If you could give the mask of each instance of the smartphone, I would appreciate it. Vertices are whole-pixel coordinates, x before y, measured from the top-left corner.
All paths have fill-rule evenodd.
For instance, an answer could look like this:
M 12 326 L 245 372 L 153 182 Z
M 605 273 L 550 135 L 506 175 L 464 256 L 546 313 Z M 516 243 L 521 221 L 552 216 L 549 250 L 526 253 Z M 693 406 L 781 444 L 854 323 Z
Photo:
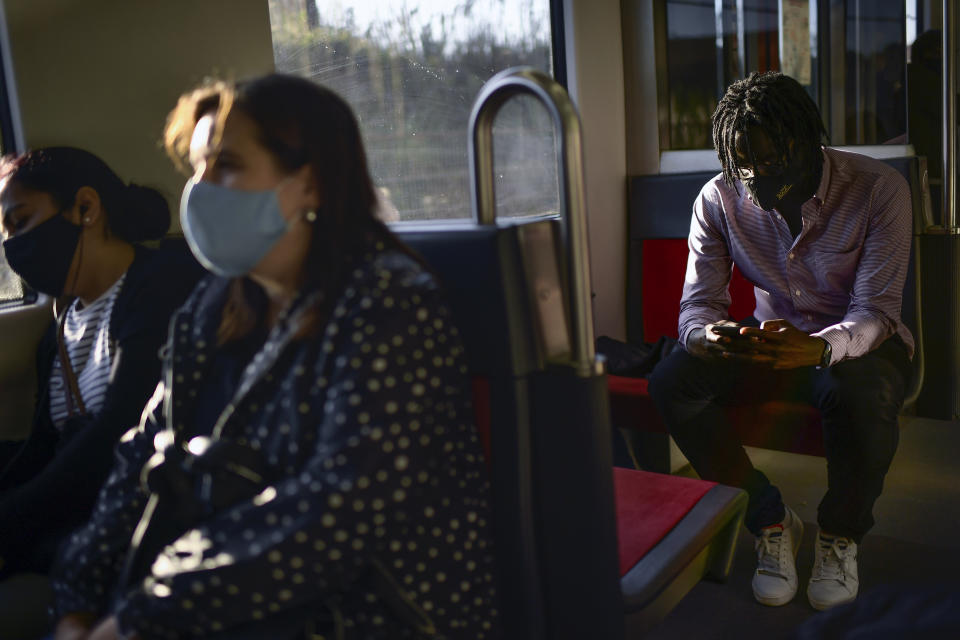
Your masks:
M 736 338 L 742 337 L 740 333 L 741 325 L 731 324 L 717 324 L 712 326 L 712 331 L 717 334 L 725 337 Z

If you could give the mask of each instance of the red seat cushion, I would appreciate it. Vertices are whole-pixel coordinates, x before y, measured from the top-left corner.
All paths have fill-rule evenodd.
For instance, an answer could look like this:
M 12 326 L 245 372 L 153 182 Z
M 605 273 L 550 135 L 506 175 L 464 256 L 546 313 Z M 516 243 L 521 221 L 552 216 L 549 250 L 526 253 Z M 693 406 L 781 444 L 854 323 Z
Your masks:
M 619 396 L 626 395 L 630 396 L 643 395 L 648 394 L 648 380 L 644 378 L 625 377 L 613 375 L 608 375 L 608 389 L 610 393 Z
M 631 378 L 612 375 L 608 375 L 607 380 L 610 393 L 610 400 L 611 423 L 615 428 L 633 428 L 645 431 L 667 432 L 666 427 L 663 423 L 650 398 L 647 390 L 648 380 L 644 378 Z
M 715 484 L 695 479 L 614 467 L 614 486 L 617 523 L 620 576 L 624 575 L 640 561 L 693 507 Z

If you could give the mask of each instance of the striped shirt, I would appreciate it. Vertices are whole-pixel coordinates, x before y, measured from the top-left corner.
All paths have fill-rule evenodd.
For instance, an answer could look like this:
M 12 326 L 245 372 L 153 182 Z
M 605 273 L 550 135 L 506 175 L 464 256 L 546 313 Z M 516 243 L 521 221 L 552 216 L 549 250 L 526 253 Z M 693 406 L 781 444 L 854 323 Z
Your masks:
M 823 173 L 816 194 L 801 206 L 802 232 L 794 239 L 784 218 L 777 212 L 767 212 L 755 205 L 739 182 L 736 189 L 726 186 L 721 173 L 706 184 L 695 202 L 688 241 L 689 254 L 679 318 L 679 335 L 684 345 L 693 330 L 727 317 L 730 298 L 727 289 L 734 263 L 755 289 L 756 307 L 753 315 L 760 321 L 783 318 L 801 330 L 829 341 L 832 349 L 832 364 L 868 353 L 894 334 L 900 335 L 912 356 L 914 340 L 901 319 L 901 304 L 910 251 L 912 223 L 910 189 L 903 177 L 894 169 L 876 159 L 825 147 Z
M 68 307 L 64 321 L 64 340 L 73 371 L 77 378 L 78 387 L 88 413 L 96 415 L 101 410 L 110 380 L 110 374 L 116 351 L 116 345 L 110 334 L 110 322 L 113 308 L 122 286 L 126 273 L 105 292 L 91 304 L 81 308 L 79 298 Z M 66 400 L 67 387 L 64 381 L 60 359 L 56 357 L 52 368 L 50 380 L 50 413 L 53 423 L 58 427 L 62 427 L 68 416 Z

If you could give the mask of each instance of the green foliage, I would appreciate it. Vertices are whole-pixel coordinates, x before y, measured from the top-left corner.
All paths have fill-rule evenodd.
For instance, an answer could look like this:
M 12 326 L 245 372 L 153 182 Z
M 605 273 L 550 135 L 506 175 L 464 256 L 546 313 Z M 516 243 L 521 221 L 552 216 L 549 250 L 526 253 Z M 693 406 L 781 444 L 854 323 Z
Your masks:
M 466 130 L 473 99 L 484 83 L 496 72 L 512 66 L 529 65 L 548 71 L 551 67 L 550 27 L 537 21 L 534 3 L 546 0 L 526 0 L 520 13 L 528 15 L 521 33 L 513 35 L 495 25 L 479 21 L 477 3 L 471 0 L 454 6 L 450 13 L 429 20 L 405 4 L 393 15 L 366 26 L 358 25 L 349 9 L 336 24 L 327 21 L 321 10 L 317 26 L 309 27 L 304 0 L 269 0 L 277 70 L 307 76 L 336 90 L 352 104 L 360 119 L 374 177 L 387 191 L 404 218 L 453 217 L 469 214 L 469 184 L 467 180 Z M 530 131 L 551 141 L 548 123 L 533 109 L 510 109 L 497 121 L 497 130 Z M 529 163 L 520 161 L 518 170 L 529 171 Z

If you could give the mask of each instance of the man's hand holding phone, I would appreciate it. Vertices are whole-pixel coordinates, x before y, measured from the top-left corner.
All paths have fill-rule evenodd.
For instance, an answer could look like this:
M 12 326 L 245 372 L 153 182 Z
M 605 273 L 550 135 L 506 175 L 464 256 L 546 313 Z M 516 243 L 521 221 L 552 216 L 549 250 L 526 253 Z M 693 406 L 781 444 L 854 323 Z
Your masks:
M 729 361 L 740 361 L 761 364 L 772 364 L 772 358 L 758 350 L 758 343 L 763 339 L 755 335 L 746 335 L 740 332 L 746 327 L 729 320 L 721 320 L 707 325 L 702 329 L 695 329 L 687 343 L 692 355 L 705 359 L 721 359 Z
M 784 319 L 775 319 L 762 322 L 761 327 L 743 326 L 728 320 L 707 324 L 703 329 L 696 329 L 691 333 L 687 343 L 688 350 L 692 355 L 705 359 L 717 359 L 770 366 L 775 369 L 790 369 L 806 366 L 817 366 L 822 359 L 826 343 L 822 338 L 811 336 L 796 328 Z

